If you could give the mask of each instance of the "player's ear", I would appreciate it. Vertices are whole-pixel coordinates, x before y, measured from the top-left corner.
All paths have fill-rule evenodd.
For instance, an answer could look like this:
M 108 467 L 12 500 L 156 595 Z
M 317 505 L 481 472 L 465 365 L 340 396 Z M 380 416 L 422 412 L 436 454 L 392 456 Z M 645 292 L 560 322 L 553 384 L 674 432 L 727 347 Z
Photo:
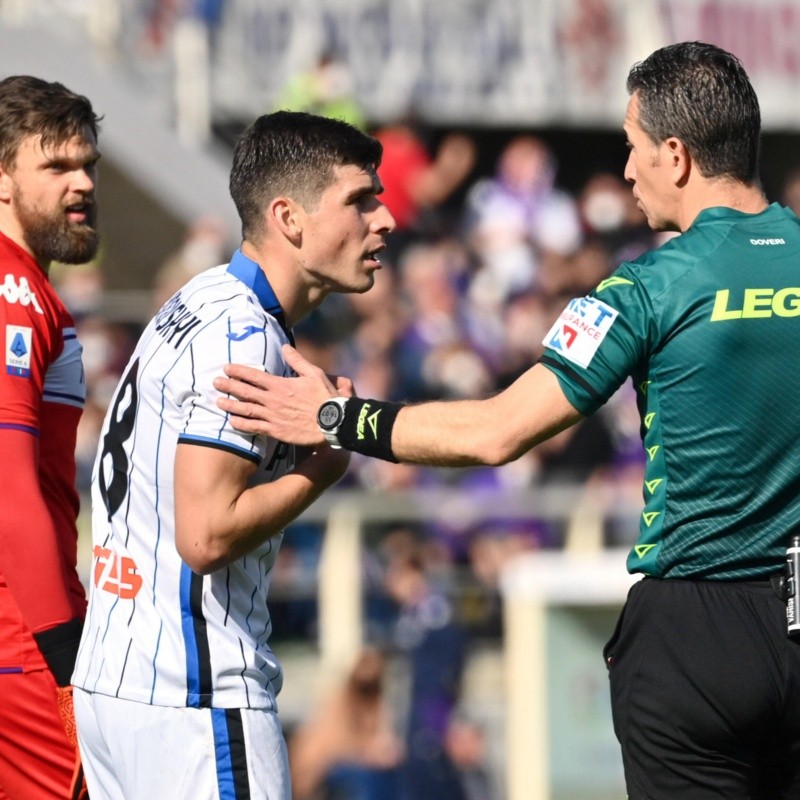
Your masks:
M 268 218 L 268 226 L 272 227 L 293 243 L 298 244 L 302 235 L 302 207 L 290 198 L 286 197 L 277 197 L 271 201 L 267 212 Z
M 12 197 L 13 180 L 10 173 L 3 164 L 0 164 L 0 201 L 6 202 Z

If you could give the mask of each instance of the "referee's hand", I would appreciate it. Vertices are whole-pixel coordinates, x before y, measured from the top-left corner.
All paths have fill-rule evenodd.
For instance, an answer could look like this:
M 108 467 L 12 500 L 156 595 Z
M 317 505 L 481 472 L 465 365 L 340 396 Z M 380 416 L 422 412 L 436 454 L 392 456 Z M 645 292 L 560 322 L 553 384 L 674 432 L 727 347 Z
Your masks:
M 316 447 L 325 441 L 317 423 L 317 411 L 324 401 L 335 396 L 351 397 L 354 393 L 353 384 L 347 377 L 328 377 L 323 370 L 309 362 L 291 346 L 284 344 L 282 352 L 287 364 L 297 373 L 297 377 L 286 378 L 270 374 L 259 369 L 231 363 L 224 367 L 225 377 L 214 378 L 214 387 L 226 396 L 217 399 L 217 405 L 231 415 L 230 422 L 234 428 L 244 433 L 268 436 L 290 444 Z

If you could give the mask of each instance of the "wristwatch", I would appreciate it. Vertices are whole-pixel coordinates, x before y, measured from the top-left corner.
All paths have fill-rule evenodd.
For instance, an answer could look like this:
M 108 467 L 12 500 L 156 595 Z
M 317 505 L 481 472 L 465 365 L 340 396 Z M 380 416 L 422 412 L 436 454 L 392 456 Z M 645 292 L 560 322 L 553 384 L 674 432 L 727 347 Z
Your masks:
M 328 443 L 334 448 L 341 448 L 338 438 L 338 433 L 344 417 L 347 398 L 341 397 L 336 397 L 323 402 L 319 408 L 317 414 L 317 422 L 320 429 Z

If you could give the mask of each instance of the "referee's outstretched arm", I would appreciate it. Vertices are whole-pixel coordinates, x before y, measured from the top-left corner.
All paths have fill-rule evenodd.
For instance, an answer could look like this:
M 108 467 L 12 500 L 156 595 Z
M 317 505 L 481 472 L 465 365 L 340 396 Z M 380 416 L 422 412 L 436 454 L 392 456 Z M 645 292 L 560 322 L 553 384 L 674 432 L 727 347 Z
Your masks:
M 338 433 L 338 444 L 346 449 L 397 461 L 440 466 L 497 465 L 514 460 L 532 447 L 579 421 L 583 417 L 567 399 L 554 372 L 537 363 L 502 392 L 488 399 L 435 402 L 405 405 L 352 397 L 344 404 L 344 417 Z M 267 435 L 288 443 L 314 445 L 326 441 L 318 421 L 319 408 L 328 400 L 341 394 L 322 370 L 309 362 L 290 346 L 284 346 L 284 356 L 299 377 L 283 378 L 240 365 L 225 366 L 226 376 L 215 380 L 216 389 L 232 397 L 219 398 L 218 405 L 232 416 L 232 426 L 243 432 Z

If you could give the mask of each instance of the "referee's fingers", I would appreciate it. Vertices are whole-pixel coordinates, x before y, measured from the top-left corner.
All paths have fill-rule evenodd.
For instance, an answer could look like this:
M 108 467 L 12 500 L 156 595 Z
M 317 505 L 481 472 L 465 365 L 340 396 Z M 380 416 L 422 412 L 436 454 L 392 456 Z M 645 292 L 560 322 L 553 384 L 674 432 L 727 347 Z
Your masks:
M 265 378 L 268 374 L 263 366 L 259 365 L 241 364 L 232 364 L 223 365 L 223 371 L 228 378 L 258 386 L 262 386 Z
M 319 368 L 306 359 L 291 345 L 285 344 L 282 347 L 282 354 L 287 363 L 299 374 L 306 375 L 310 372 Z

